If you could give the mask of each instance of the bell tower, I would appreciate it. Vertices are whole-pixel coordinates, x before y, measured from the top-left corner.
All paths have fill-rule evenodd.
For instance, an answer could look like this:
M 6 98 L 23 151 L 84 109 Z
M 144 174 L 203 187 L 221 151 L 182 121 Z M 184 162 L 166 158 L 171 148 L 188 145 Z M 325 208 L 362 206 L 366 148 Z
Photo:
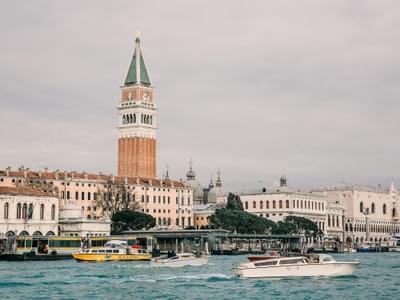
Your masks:
M 156 114 L 157 108 L 154 101 L 154 88 L 151 83 L 150 77 L 145 64 L 140 45 L 140 32 L 136 32 L 136 36 L 134 53 L 131 61 L 125 81 L 121 89 L 121 98 L 118 109 L 118 176 L 137 177 L 142 177 L 151 179 L 156 177 Z

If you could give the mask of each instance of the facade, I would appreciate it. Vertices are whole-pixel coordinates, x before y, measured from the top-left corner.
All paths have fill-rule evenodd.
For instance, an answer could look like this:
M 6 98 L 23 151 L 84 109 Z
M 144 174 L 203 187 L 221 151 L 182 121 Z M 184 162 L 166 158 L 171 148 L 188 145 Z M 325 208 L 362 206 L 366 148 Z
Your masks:
M 152 179 L 156 178 L 156 107 L 154 99 L 154 89 L 151 84 L 150 77 L 146 67 L 140 45 L 140 35 L 137 33 L 134 53 L 124 84 L 121 88 L 121 99 L 118 108 L 118 176 L 133 177 L 140 177 Z
M 15 235 L 58 235 L 58 198 L 51 193 L 33 189 L 34 188 L 10 187 L 0 186 L 0 236 Z
M 320 230 L 324 232 L 326 229 L 327 204 L 325 195 L 314 193 L 294 189 L 287 186 L 286 179 L 283 175 L 280 181 L 280 186 L 276 188 L 267 191 L 251 193 L 239 193 L 245 211 L 255 214 L 261 217 L 267 218 L 275 222 L 282 221 L 288 216 L 297 216 L 309 219 L 315 222 Z
M 392 181 L 389 188 L 375 187 L 356 185 L 341 185 L 329 187 L 321 187 L 313 190 L 319 193 L 325 193 L 328 203 L 339 205 L 344 208 L 343 225 L 345 241 L 350 244 L 356 244 L 366 242 L 379 242 L 389 240 L 392 235 L 400 233 L 399 212 L 399 194 L 395 187 Z M 331 216 L 331 222 L 335 222 L 336 217 Z
M 109 236 L 111 229 L 111 222 L 107 220 L 100 220 L 88 219 L 84 217 L 81 208 L 70 200 L 69 200 L 65 206 L 60 210 L 59 217 L 59 236 L 78 237 L 108 236 Z
M 59 200 L 59 204 L 62 209 L 67 202 L 71 201 L 82 209 L 82 216 L 88 220 L 109 220 L 111 214 L 117 210 L 125 208 L 134 208 L 140 211 L 151 215 L 156 218 L 156 227 L 173 229 L 184 228 L 188 226 L 193 226 L 193 190 L 185 186 L 182 182 L 170 180 L 147 179 L 136 177 L 124 177 L 109 175 L 72 172 L 50 172 L 47 168 L 43 171 L 32 171 L 22 167 L 15 171 L 10 168 L 0 171 L 0 186 L 19 187 L 32 187 L 39 186 L 55 193 Z

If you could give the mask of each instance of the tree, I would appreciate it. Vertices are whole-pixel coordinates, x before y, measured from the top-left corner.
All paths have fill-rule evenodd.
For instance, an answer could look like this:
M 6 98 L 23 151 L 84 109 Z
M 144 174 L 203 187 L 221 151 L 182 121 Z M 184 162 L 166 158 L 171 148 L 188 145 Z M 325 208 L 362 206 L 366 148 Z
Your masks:
M 308 219 L 303 217 L 293 216 L 287 216 L 283 222 L 278 222 L 278 226 L 275 229 L 274 233 L 279 234 L 296 234 L 303 233 L 308 236 L 312 236 L 311 235 L 315 237 L 316 235 L 320 234 L 320 232 L 316 223 Z
M 260 217 L 238 209 L 226 209 L 217 209 L 215 213 L 210 217 L 210 228 L 219 228 L 239 233 L 255 233 L 262 234 L 270 232 L 275 229 L 276 225 L 273 221 Z
M 122 210 L 115 212 L 112 216 L 112 232 L 113 234 L 117 233 L 121 233 L 122 231 L 133 230 L 148 229 L 153 227 L 157 224 L 155 218 L 150 215 L 140 212 L 132 210 Z
M 232 193 L 229 193 L 227 200 L 227 204 L 226 207 L 227 209 L 231 209 L 244 210 L 243 205 L 243 204 L 240 199 L 240 196 L 236 195 Z
M 118 211 L 123 210 L 135 210 L 138 208 L 138 204 L 135 200 L 135 192 L 129 190 L 129 186 L 127 182 L 117 182 L 114 177 L 105 182 L 104 186 L 106 189 L 106 191 L 102 192 L 99 187 L 98 190 L 97 205 L 102 207 L 103 211 L 112 216 Z

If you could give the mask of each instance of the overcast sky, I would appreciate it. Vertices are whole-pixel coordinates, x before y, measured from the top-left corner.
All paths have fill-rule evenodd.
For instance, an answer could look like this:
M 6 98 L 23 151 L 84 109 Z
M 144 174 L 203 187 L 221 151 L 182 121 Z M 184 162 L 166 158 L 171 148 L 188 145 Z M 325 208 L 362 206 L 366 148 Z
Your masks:
M 162 175 L 168 164 L 172 178 L 184 178 L 191 157 L 199 180 L 204 184 L 220 169 L 226 190 L 234 190 L 269 186 L 285 173 L 291 186 L 331 185 L 341 182 L 387 185 L 391 178 L 400 181 L 400 135 L 400 1 L 196 1 L 1 1 L 0 24 L 0 168 L 24 166 L 33 169 L 43 168 L 110 173 L 116 173 L 117 125 L 117 105 L 134 46 L 135 30 L 142 31 L 142 51 L 155 88 L 158 108 L 158 176 Z

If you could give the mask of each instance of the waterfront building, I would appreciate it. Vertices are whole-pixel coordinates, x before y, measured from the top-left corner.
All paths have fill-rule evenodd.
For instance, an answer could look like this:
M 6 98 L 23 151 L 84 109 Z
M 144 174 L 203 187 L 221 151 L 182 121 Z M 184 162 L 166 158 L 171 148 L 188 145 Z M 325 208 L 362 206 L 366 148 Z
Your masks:
M 285 176 L 280 177 L 280 186 L 268 190 L 263 188 L 263 191 L 255 192 L 245 192 L 239 193 L 245 211 L 252 213 L 261 217 L 267 218 L 275 222 L 282 221 L 288 216 L 297 216 L 306 218 L 311 220 L 317 224 L 319 229 L 323 232 L 326 230 L 327 203 L 324 195 L 316 193 L 311 193 L 303 190 L 292 188 L 287 185 L 287 180 Z
M 340 205 L 344 210 L 343 224 L 345 241 L 349 244 L 368 242 L 380 242 L 389 240 L 392 235 L 400 233 L 399 212 L 399 194 L 392 181 L 389 188 L 365 186 L 361 185 L 339 185 L 328 187 L 321 187 L 313 189 L 314 192 L 326 194 L 328 203 Z M 337 222 L 337 217 L 330 215 L 330 223 Z
M 17 235 L 33 235 L 37 236 L 46 235 L 58 235 L 58 209 L 59 205 L 58 198 L 53 193 L 28 187 L 20 187 L 0 186 L 0 236 Z
M 146 67 L 140 45 L 140 34 L 136 35 L 135 48 L 125 81 L 121 89 L 121 99 L 118 108 L 118 176 L 131 177 L 140 177 L 152 179 L 156 178 L 156 130 L 157 128 L 156 115 L 157 108 L 154 99 L 154 88 L 151 83 L 149 73 Z
M 5 170 L 0 170 L 0 186 L 23 187 L 34 187 L 39 186 L 43 189 L 54 192 L 58 198 L 61 209 L 70 201 L 82 208 L 83 217 L 89 220 L 108 220 L 115 211 L 126 208 L 134 208 L 141 212 L 152 215 L 156 220 L 156 228 L 175 229 L 193 226 L 193 190 L 187 187 L 180 181 L 138 178 L 140 177 L 124 177 L 109 175 L 88 173 L 50 171 L 46 169 L 42 171 L 32 171 L 21 166 L 17 171 L 13 171 L 10 167 Z
M 83 214 L 81 207 L 73 202 L 72 200 L 68 200 L 59 213 L 59 235 L 69 237 L 85 237 L 106 236 L 110 236 L 111 228 L 111 222 L 107 219 L 87 219 Z

